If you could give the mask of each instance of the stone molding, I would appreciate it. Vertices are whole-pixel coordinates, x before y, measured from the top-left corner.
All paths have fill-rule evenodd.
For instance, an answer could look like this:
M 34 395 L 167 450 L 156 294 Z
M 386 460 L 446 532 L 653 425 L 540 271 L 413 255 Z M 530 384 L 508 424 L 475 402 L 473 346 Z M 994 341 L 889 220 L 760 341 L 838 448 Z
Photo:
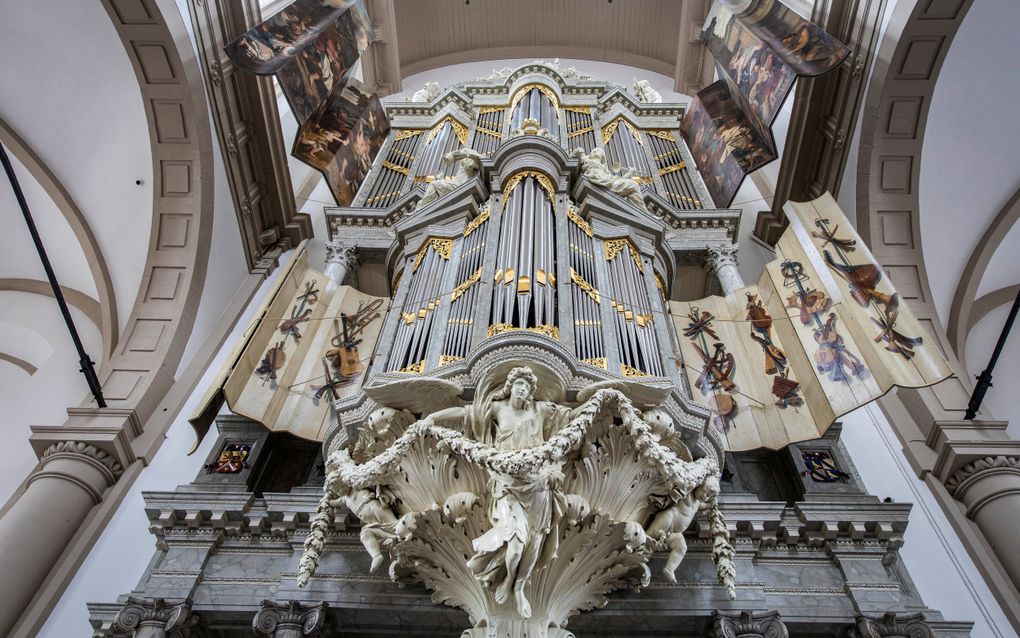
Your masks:
M 67 454 L 84 456 L 98 462 L 111 473 L 115 481 L 123 474 L 123 469 L 114 457 L 90 444 L 78 441 L 61 441 L 51 445 L 43 452 L 41 460 L 45 465 L 46 459 L 58 454 Z
M 169 638 L 186 638 L 192 635 L 192 629 L 199 619 L 191 614 L 192 601 L 184 600 L 176 603 L 159 598 L 148 599 L 129 596 L 126 603 L 117 614 L 111 627 L 111 636 L 126 633 L 130 635 L 138 635 L 141 628 L 148 627 L 164 634 Z
M 849 634 L 855 638 L 935 638 L 935 634 L 921 613 L 905 614 L 898 614 L 894 612 L 889 612 L 881 616 L 859 615 L 856 619 L 856 626 Z
M 1007 456 L 999 455 L 984 457 L 969 463 L 958 470 L 946 480 L 945 484 L 951 495 L 958 497 L 965 488 L 968 481 L 985 473 L 999 469 L 1008 468 L 1020 473 L 1020 456 Z
M 748 610 L 738 612 L 718 611 L 714 612 L 714 638 L 788 638 L 789 633 L 778 611 L 764 612 L 756 612 Z
M 282 634 L 281 630 L 291 629 L 287 635 L 295 635 L 312 636 L 316 636 L 325 625 L 328 606 L 325 602 L 310 606 L 305 606 L 296 601 L 280 602 L 269 600 L 264 600 L 252 621 L 252 630 L 259 636 L 266 636 L 272 638 L 280 638 Z
M 710 271 L 717 271 L 722 268 L 729 266 L 738 267 L 738 255 L 739 245 L 736 243 L 727 244 L 724 243 L 720 244 L 706 246 L 707 252 L 706 265 Z

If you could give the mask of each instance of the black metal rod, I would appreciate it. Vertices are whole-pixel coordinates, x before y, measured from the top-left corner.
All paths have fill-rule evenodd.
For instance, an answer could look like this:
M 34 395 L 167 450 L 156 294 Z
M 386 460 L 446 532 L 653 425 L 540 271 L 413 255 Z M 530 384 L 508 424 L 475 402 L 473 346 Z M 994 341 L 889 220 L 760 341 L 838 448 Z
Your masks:
M 999 357 L 1005 345 L 1006 340 L 1011 330 L 1020 308 L 1020 290 L 1017 295 L 1001 332 L 987 366 L 977 378 L 977 382 L 968 404 L 964 419 L 973 420 L 977 414 L 987 390 L 992 386 L 992 373 Z
M 24 217 L 69 333 L 79 356 L 80 370 L 84 375 L 90 390 L 99 408 L 107 407 L 93 362 L 85 350 L 75 326 L 61 289 L 49 260 L 21 188 L 3 144 L 0 144 L 0 163 L 2 163 Z

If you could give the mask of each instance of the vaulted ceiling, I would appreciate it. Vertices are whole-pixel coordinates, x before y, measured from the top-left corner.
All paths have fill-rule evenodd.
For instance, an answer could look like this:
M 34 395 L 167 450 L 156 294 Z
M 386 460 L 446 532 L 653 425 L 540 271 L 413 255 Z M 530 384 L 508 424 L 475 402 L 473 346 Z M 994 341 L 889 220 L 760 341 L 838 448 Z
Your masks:
M 709 4 L 707 0 L 515 0 L 371 0 L 370 10 L 377 25 L 382 24 L 383 38 L 393 44 L 402 77 L 450 64 L 488 59 L 555 57 L 588 59 L 635 66 L 673 77 L 677 92 L 692 93 L 710 79 L 711 71 L 697 37 Z

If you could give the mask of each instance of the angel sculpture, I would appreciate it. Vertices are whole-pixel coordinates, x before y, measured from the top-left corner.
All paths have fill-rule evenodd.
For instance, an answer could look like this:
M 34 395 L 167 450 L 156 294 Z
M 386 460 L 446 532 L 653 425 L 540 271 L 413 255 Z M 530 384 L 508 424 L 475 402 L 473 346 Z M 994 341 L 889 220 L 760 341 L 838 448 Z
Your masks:
M 639 80 L 633 76 L 633 85 L 631 91 L 637 97 L 639 102 L 646 103 L 662 103 L 662 96 L 659 92 L 652 88 L 648 80 Z
M 574 408 L 544 399 L 553 393 L 532 369 L 524 366 L 478 378 L 472 401 L 464 405 L 461 386 L 442 379 L 421 378 L 373 387 L 370 396 L 379 406 L 362 429 L 353 454 L 342 448 L 330 453 L 323 496 L 312 520 L 299 568 L 298 586 L 305 586 L 316 571 L 335 512 L 334 505 L 345 505 L 363 521 L 362 541 L 371 555 L 373 569 L 381 566 L 388 551 L 391 578 L 402 583 L 424 583 L 436 599 L 465 609 L 475 626 L 463 635 L 561 638 L 570 634 L 562 628 L 574 612 L 606 604 L 608 591 L 648 585 L 650 552 L 669 548 L 669 578 L 686 551 L 682 533 L 698 511 L 707 513 L 717 574 L 730 595 L 734 596 L 733 552 L 717 502 L 719 465 L 711 455 L 693 460 L 664 410 L 649 410 L 649 419 L 662 421 L 652 427 L 622 389 L 597 383 L 578 392 L 580 404 Z M 412 423 L 408 410 L 427 415 Z
M 647 210 L 638 184 L 633 178 L 637 172 L 632 169 L 626 169 L 622 174 L 615 173 L 608 168 L 605 152 L 602 148 L 594 148 L 590 153 L 586 153 L 582 148 L 575 148 L 571 153 L 572 157 L 580 158 L 582 173 L 592 182 L 608 189 L 626 199 L 642 210 Z
M 426 82 L 421 89 L 417 90 L 410 98 L 406 98 L 406 101 L 414 103 L 429 103 L 439 96 L 440 92 L 440 88 L 438 82 Z
M 485 156 L 469 148 L 463 148 L 446 154 L 443 158 L 445 163 L 450 164 L 457 162 L 457 170 L 454 176 L 437 179 L 429 183 L 422 198 L 418 201 L 417 208 L 421 208 L 437 200 L 441 197 L 451 192 L 477 175 L 481 169 L 481 161 Z

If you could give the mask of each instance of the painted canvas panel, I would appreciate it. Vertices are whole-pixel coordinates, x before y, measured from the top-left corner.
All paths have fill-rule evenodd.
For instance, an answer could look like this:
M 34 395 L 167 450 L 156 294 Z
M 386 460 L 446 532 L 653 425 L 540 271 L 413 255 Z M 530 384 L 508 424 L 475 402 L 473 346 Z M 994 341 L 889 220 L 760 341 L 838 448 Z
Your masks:
M 329 403 L 355 394 L 360 388 L 370 365 L 386 309 L 386 299 L 364 294 L 348 286 L 341 286 L 330 292 L 325 291 L 328 277 L 307 267 L 307 253 L 301 253 L 298 264 L 288 274 L 224 385 L 224 395 L 231 410 L 260 422 L 272 430 L 285 430 L 308 440 L 321 440 L 329 423 Z
M 339 145 L 336 152 L 326 166 L 324 173 L 333 195 L 339 206 L 349 206 L 371 168 L 373 162 L 389 132 L 390 125 L 383 106 L 376 96 L 372 94 L 363 113 L 349 135 Z
M 849 54 L 849 48 L 819 27 L 801 16 L 778 0 L 746 0 L 740 3 L 746 6 L 737 15 L 738 19 L 781 57 L 784 63 L 794 70 L 798 76 L 817 76 L 829 72 L 841 63 Z
M 724 298 L 715 296 L 691 302 L 670 302 L 670 309 L 683 355 L 683 367 L 696 399 L 708 405 L 713 414 L 712 423 L 726 438 L 731 451 L 778 447 L 819 437 L 838 417 L 881 396 L 894 386 L 921 387 L 937 383 L 952 374 L 948 364 L 828 193 L 813 202 L 787 204 L 786 211 L 792 222 L 777 244 L 777 259 L 767 264 L 756 285 L 745 287 Z
M 365 88 L 359 81 L 344 78 L 343 87 L 332 92 L 326 101 L 319 105 L 299 127 L 291 152 L 293 156 L 321 171 L 325 171 L 343 143 L 350 135 L 359 120 L 365 112 L 373 96 Z
M 769 133 L 759 129 L 755 122 L 748 118 L 731 92 L 726 82 L 719 80 L 702 90 L 688 108 L 681 129 L 692 155 L 716 206 L 725 207 L 731 202 L 745 176 L 776 157 Z
M 226 53 L 240 67 L 252 73 L 266 75 L 275 73 L 282 67 L 301 49 L 335 23 L 338 17 L 355 4 L 355 0 L 297 0 L 225 46 Z
M 749 114 L 760 119 L 764 125 L 771 124 L 790 91 L 797 75 L 793 68 L 783 62 L 783 58 L 733 15 L 731 11 L 720 3 L 715 3 L 711 8 L 702 33 L 702 39 L 720 67 L 720 77 L 728 80 L 732 90 L 740 94 L 747 102 Z

